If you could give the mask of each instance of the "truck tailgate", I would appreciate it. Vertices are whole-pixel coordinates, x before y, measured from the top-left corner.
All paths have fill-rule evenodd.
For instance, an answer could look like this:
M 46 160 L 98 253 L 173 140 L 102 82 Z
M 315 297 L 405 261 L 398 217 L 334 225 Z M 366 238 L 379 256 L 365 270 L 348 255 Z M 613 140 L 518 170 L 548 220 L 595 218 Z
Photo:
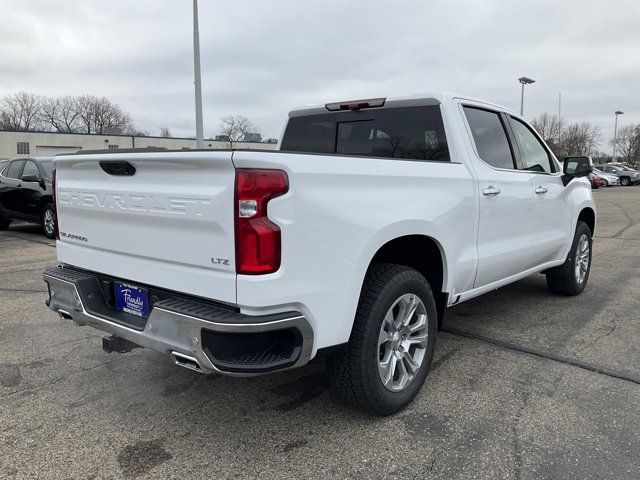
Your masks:
M 58 216 L 60 239 L 57 243 L 58 259 L 64 263 L 141 283 L 230 303 L 236 302 L 234 239 L 234 186 L 235 172 L 230 151 L 211 152 L 168 152 L 77 155 L 57 156 L 55 160 Z M 135 167 L 133 175 L 122 175 L 123 161 Z

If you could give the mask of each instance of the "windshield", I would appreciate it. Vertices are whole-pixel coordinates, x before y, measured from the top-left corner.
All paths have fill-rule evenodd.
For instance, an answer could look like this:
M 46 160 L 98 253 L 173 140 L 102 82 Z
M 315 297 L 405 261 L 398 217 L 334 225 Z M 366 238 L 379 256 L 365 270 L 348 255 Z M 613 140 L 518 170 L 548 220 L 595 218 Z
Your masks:
M 49 160 L 50 161 L 40 161 L 40 163 L 43 168 L 45 175 L 46 178 L 51 178 L 52 174 L 53 162 Z

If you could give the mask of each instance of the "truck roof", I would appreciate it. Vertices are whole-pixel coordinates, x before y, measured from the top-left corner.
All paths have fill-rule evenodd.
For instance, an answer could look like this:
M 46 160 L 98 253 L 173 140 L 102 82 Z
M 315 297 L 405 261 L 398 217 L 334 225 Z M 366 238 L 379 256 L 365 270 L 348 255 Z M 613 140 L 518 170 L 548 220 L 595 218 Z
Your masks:
M 384 106 L 375 108 L 391 108 L 417 106 L 432 105 L 438 105 L 450 99 L 457 98 L 478 102 L 504 110 L 508 110 L 517 116 L 517 112 L 497 104 L 465 95 L 444 91 L 446 92 L 435 92 L 416 94 L 397 95 L 384 97 L 379 97 L 373 100 L 385 99 Z M 303 116 L 327 113 L 326 105 L 331 105 L 332 101 L 328 103 L 322 103 L 303 105 L 292 109 L 289 113 L 289 117 Z M 353 99 L 335 102 L 346 104 L 362 102 L 366 102 L 368 100 Z

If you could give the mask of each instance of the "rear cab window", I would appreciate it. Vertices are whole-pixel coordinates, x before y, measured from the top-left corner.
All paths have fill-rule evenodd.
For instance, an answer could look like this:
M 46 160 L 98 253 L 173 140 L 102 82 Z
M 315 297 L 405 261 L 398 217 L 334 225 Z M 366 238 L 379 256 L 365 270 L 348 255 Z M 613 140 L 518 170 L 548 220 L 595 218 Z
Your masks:
M 450 162 L 450 157 L 440 109 L 438 105 L 427 106 L 368 109 L 294 117 L 290 118 L 286 128 L 281 147 L 282 151 L 334 154 L 430 161 Z

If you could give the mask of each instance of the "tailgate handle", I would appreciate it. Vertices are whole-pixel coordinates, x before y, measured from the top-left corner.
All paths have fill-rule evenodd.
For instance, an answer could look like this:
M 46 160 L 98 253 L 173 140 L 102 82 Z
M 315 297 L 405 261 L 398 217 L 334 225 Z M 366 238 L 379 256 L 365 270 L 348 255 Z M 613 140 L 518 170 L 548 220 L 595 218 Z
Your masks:
M 135 175 L 136 169 L 133 165 L 126 161 L 100 161 L 99 164 L 103 171 L 110 175 L 121 176 L 130 176 Z

